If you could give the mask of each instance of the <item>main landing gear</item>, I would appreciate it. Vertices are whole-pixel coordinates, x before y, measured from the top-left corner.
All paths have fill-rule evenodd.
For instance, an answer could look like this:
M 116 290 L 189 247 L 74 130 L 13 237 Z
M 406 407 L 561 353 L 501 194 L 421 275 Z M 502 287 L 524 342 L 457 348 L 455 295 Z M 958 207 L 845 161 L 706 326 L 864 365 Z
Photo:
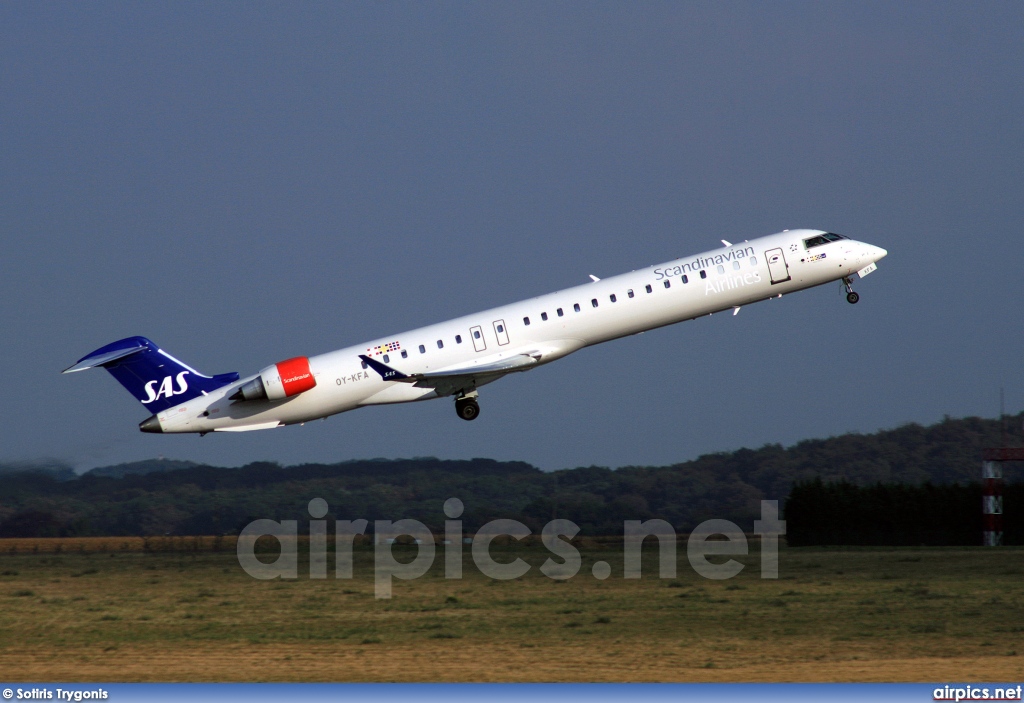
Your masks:
M 859 300 L 859 295 L 853 291 L 851 279 L 848 277 L 844 277 L 842 280 L 847 292 L 846 298 L 849 304 L 856 304 Z
M 473 394 L 460 397 L 456 399 L 455 404 L 456 412 L 459 417 L 464 420 L 469 421 L 476 419 L 480 412 L 479 406 L 476 400 L 477 396 L 475 392 Z

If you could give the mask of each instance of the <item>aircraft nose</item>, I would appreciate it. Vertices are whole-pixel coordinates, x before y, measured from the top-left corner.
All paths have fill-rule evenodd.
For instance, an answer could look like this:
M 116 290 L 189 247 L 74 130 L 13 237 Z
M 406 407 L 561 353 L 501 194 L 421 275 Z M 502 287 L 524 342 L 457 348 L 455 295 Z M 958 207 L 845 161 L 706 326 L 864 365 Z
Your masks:
M 870 244 L 865 244 L 862 254 L 863 258 L 873 263 L 876 262 L 887 255 L 887 250 Z
M 156 415 L 154 414 L 139 424 L 139 428 L 141 432 L 152 433 L 162 433 L 162 428 Z

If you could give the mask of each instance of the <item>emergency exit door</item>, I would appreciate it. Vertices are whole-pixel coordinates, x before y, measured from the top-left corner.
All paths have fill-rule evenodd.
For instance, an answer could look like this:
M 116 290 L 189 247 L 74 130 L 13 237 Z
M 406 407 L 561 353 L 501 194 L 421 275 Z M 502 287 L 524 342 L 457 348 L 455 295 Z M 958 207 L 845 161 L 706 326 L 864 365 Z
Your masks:
M 475 351 L 480 352 L 486 350 L 486 342 L 483 337 L 482 328 L 479 326 L 472 326 L 470 330 L 471 335 Z
M 505 325 L 504 320 L 495 320 L 493 325 L 498 345 L 505 345 L 509 344 L 509 338 L 506 326 Z

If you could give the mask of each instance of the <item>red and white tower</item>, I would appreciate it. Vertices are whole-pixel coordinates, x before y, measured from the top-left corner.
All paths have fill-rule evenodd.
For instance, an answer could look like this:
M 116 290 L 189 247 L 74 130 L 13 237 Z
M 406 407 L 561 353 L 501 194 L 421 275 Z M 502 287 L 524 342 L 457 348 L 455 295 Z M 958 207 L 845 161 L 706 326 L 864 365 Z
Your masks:
M 983 519 L 983 546 L 1001 546 L 1003 541 L 1003 475 L 1001 462 L 995 461 L 984 461 L 982 469 L 983 487 L 982 505 Z

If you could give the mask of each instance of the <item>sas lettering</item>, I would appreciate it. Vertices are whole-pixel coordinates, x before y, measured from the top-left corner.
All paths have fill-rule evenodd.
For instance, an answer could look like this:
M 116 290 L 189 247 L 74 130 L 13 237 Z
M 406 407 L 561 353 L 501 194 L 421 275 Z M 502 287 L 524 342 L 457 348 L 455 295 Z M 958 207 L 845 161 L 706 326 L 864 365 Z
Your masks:
M 150 381 L 145 384 L 144 389 L 147 394 L 147 398 L 141 401 L 144 404 L 149 404 L 162 397 L 167 398 L 185 393 L 188 389 L 188 387 L 184 377 L 190 372 L 182 371 L 176 377 L 172 376 L 165 377 L 160 385 L 159 390 L 155 390 L 156 380 Z M 173 383 L 176 380 L 179 387 L 175 391 Z

